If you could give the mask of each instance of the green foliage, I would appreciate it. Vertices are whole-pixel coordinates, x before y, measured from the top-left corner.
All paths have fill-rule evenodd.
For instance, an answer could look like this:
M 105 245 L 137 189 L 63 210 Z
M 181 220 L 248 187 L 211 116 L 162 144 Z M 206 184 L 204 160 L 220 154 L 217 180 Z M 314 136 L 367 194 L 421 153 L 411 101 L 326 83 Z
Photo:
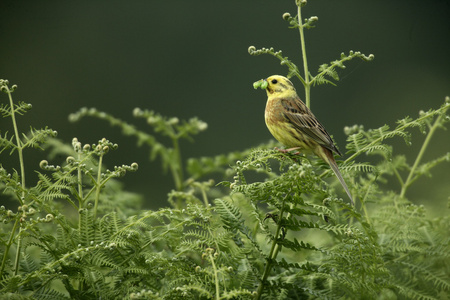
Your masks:
M 318 17 L 314 16 L 303 20 L 301 15 L 302 9 L 306 4 L 307 0 L 296 0 L 297 10 L 297 15 L 293 18 L 290 13 L 284 13 L 282 18 L 290 24 L 290 28 L 299 30 L 303 63 L 303 77 L 302 73 L 295 63 L 287 57 L 283 56 L 281 50 L 275 52 L 274 47 L 257 49 L 255 46 L 249 46 L 248 51 L 249 55 L 257 56 L 263 54 L 269 54 L 280 60 L 281 65 L 284 65 L 288 67 L 287 78 L 296 77 L 301 81 L 305 89 L 305 104 L 310 108 L 310 90 L 312 86 L 323 84 L 330 84 L 335 85 L 333 81 L 338 81 L 339 77 L 336 68 L 344 69 L 345 67 L 344 63 L 356 58 L 360 58 L 364 61 L 372 61 L 374 57 L 373 53 L 367 56 L 358 51 L 349 51 L 349 54 L 341 53 L 340 59 L 320 65 L 318 69 L 318 73 L 314 76 L 310 73 L 307 60 L 304 32 L 304 29 L 309 29 L 314 28 L 314 23 L 318 22 Z M 254 86 L 255 89 L 261 85 L 255 81 Z M 264 89 L 265 89 L 265 86 L 260 86 Z
M 69 120 L 73 122 L 78 121 L 83 117 L 90 116 L 98 118 L 109 122 L 111 126 L 120 126 L 124 135 L 133 136 L 137 138 L 139 146 L 146 144 L 150 147 L 150 157 L 152 161 L 158 156 L 162 161 L 164 170 L 170 168 L 175 184 L 177 190 L 182 190 L 184 187 L 183 183 L 184 173 L 182 165 L 181 152 L 179 144 L 179 139 L 184 139 L 193 140 L 192 136 L 197 134 L 207 129 L 207 124 L 197 118 L 192 118 L 188 121 L 182 121 L 181 124 L 177 117 L 168 118 L 149 110 L 142 110 L 138 108 L 134 108 L 133 115 L 137 118 L 145 118 L 148 124 L 153 127 L 154 131 L 162 135 L 170 138 L 172 142 L 172 147 L 166 146 L 155 138 L 156 137 L 145 132 L 137 129 L 133 126 L 104 112 L 100 112 L 94 108 L 82 108 L 76 113 L 70 115 Z
M 124 134 L 135 136 L 139 143 L 150 146 L 150 159 L 158 157 L 174 176 L 175 188 L 169 194 L 168 201 L 172 206 L 153 211 L 140 210 L 138 196 L 124 190 L 116 179 L 138 169 L 136 164 L 117 166 L 110 170 L 105 167 L 108 152 L 117 149 L 117 145 L 102 137 L 96 144 L 83 144 L 74 138 L 70 146 L 51 137 L 57 133 L 48 129 L 31 129 L 29 134 L 19 133 L 16 116 L 26 113 L 32 105 L 13 102 L 12 95 L 16 87 L 0 79 L 0 89 L 7 94 L 9 103 L 0 106 L 4 118 L 12 121 L 13 135 L 0 128 L 0 153 L 8 159 L 17 161 L 15 169 L 9 170 L 0 165 L 0 187 L 3 206 L 0 207 L 0 294 L 3 299 L 338 299 L 446 299 L 450 289 L 450 217 L 429 218 L 425 207 L 413 204 L 407 197 L 409 188 L 424 175 L 429 176 L 434 167 L 450 160 L 448 151 L 437 158 L 428 157 L 427 150 L 437 129 L 445 129 L 449 119 L 450 97 L 442 106 L 399 121 L 393 130 L 387 125 L 367 131 L 361 126 L 346 128 L 348 160 L 337 162 L 357 201 L 356 208 L 344 202 L 334 188 L 340 185 L 323 162 L 295 153 L 284 153 L 273 149 L 276 144 L 272 142 L 250 149 L 211 157 L 189 158 L 184 167 L 178 142 L 181 138 L 191 139 L 207 126 L 196 118 L 186 121 L 164 117 L 153 112 L 135 109 L 135 117 L 145 117 L 156 133 L 151 135 L 110 115 L 91 109 L 83 109 L 70 117 L 74 120 L 87 116 L 94 116 L 121 128 Z M 32 170 L 23 161 L 24 150 L 31 147 L 47 149 L 49 161 L 66 159 L 52 166 L 46 159 L 34 173 L 38 180 L 35 186 L 25 184 L 25 171 L 30 175 Z M 404 154 L 396 153 L 391 140 L 402 137 L 416 156 L 411 163 Z M 312 17 L 303 24 L 285 15 L 293 28 L 311 28 L 316 19 Z M 335 79 L 332 68 L 340 66 L 338 62 L 322 66 L 320 72 Z M 425 137 L 422 143 L 412 144 L 411 135 L 416 127 Z M 383 182 L 399 181 L 399 190 L 385 190 Z M 167 146 L 159 141 L 159 135 L 170 138 L 173 145 Z M 371 156 L 374 162 L 356 162 L 363 154 Z M 220 187 L 214 185 L 212 176 L 224 178 Z M 322 80 L 312 77 L 309 83 Z
M 326 298 L 371 299 L 383 298 L 416 299 L 440 299 L 450 290 L 449 239 L 450 221 L 448 217 L 433 219 L 427 217 L 425 207 L 412 204 L 405 196 L 406 189 L 422 175 L 428 175 L 434 166 L 449 160 L 449 154 L 427 161 L 423 154 L 436 129 L 443 128 L 449 119 L 447 113 L 450 103 L 448 98 L 439 109 L 421 112 L 418 118 L 403 118 L 392 131 L 387 125 L 373 130 L 364 130 L 361 125 L 347 128 L 349 158 L 340 164 L 345 177 L 352 180 L 353 192 L 359 197 L 359 208 L 352 207 L 338 198 L 329 179 L 334 180 L 329 171 L 318 161 L 293 153 L 283 153 L 272 149 L 273 143 L 253 149 L 210 158 L 189 159 L 186 168 L 190 178 L 183 183 L 183 189 L 171 191 L 169 199 L 174 208 L 162 208 L 156 211 L 141 211 L 130 193 L 124 192 L 114 179 L 137 169 L 137 164 L 118 166 L 111 171 L 103 167 L 106 154 L 118 146 L 103 138 L 96 144 L 81 144 L 75 137 L 69 147 L 54 139 L 43 140 L 53 159 L 64 155 L 68 157 L 62 165 L 50 165 L 46 159 L 40 163 L 41 171 L 35 171 L 39 180 L 35 187 L 21 186 L 21 172 L 0 169 L 1 187 L 19 206 L 0 207 L 1 222 L 0 242 L 2 258 L 0 292 L 7 297 L 30 299 L 181 299 Z M 416 127 L 426 135 L 414 164 L 409 164 L 404 155 L 396 154 L 389 140 L 400 136 L 410 145 L 411 132 Z M 382 190 L 377 184 L 396 177 L 401 184 L 398 192 Z M 213 174 L 220 174 L 229 180 L 222 182 L 223 189 L 214 188 L 211 180 L 197 181 Z M 167 136 L 173 129 L 167 118 L 160 117 L 159 132 Z M 363 153 L 380 157 L 376 164 L 354 162 Z M 14 136 L 2 138 L 2 150 L 17 147 Z M 175 132 L 196 133 L 191 122 L 182 122 Z M 125 130 L 129 125 L 123 122 L 116 123 Z M 159 143 L 154 136 L 154 146 Z

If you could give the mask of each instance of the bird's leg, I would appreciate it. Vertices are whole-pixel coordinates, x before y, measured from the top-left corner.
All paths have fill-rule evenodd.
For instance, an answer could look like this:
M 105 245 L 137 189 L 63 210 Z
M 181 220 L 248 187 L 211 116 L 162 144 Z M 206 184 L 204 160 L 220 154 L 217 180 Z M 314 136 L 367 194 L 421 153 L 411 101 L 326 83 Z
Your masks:
M 295 147 L 287 149 L 281 149 L 277 147 L 275 147 L 275 151 L 276 150 L 282 153 L 286 153 L 302 148 L 300 147 Z M 291 154 L 295 155 L 299 155 L 301 153 L 298 151 L 294 153 Z

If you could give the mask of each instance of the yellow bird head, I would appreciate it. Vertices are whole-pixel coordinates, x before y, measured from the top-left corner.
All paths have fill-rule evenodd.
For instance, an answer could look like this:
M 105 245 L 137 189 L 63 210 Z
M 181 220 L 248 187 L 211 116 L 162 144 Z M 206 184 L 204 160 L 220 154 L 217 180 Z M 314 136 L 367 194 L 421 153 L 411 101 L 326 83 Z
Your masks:
M 290 97 L 296 95 L 296 91 L 292 82 L 287 78 L 283 76 L 279 75 L 273 75 L 264 80 L 268 83 L 267 84 L 266 91 L 269 98 L 276 97 Z

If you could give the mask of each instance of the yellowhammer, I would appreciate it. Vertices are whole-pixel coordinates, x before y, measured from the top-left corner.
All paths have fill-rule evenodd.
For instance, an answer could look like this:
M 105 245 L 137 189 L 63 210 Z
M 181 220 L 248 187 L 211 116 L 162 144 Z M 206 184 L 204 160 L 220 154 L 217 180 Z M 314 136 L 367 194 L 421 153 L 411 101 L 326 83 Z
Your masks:
M 255 88 L 260 87 L 266 90 L 268 97 L 265 112 L 265 121 L 268 128 L 272 135 L 280 142 L 289 148 L 286 151 L 301 149 L 308 152 L 312 152 L 329 164 L 331 168 L 337 177 L 351 200 L 352 205 L 354 205 L 352 197 L 333 156 L 333 152 L 339 155 L 342 155 L 336 147 L 330 136 L 327 132 L 324 127 L 305 104 L 301 100 L 297 94 L 292 82 L 286 77 L 277 75 L 273 75 L 264 80 L 259 81 L 254 84 Z

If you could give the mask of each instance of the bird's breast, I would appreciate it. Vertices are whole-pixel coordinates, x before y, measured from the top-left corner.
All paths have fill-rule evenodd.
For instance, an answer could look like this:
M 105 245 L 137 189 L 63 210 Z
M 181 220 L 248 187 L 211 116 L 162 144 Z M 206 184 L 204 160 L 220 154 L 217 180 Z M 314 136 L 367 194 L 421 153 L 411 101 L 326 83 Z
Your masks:
M 284 109 L 282 107 L 280 102 L 275 100 L 268 100 L 266 105 L 265 116 L 265 121 L 266 125 L 274 138 L 287 147 L 291 148 L 294 147 L 299 147 L 303 148 L 307 145 L 304 145 L 303 140 L 300 133 L 288 122 L 283 114 Z

